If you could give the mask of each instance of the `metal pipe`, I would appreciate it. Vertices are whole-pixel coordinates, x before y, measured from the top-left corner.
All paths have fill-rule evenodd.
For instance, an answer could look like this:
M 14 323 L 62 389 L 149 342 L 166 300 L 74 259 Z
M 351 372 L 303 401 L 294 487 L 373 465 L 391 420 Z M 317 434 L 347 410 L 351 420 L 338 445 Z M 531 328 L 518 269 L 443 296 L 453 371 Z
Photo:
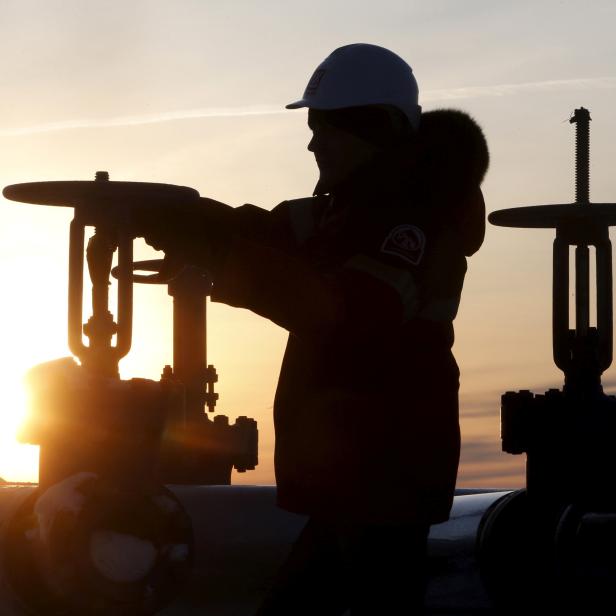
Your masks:
M 584 337 L 588 335 L 589 321 L 589 249 L 587 245 L 577 245 L 575 252 L 575 269 L 576 273 L 575 284 L 576 324 L 576 335 L 579 337 Z
M 124 232 L 120 232 L 118 242 L 118 308 L 116 350 L 115 350 L 117 361 L 127 355 L 130 350 L 132 342 L 133 296 L 133 283 L 132 279 L 133 267 L 133 241 L 131 237 Z
M 597 298 L 597 325 L 599 344 L 599 359 L 601 371 L 605 371 L 612 364 L 613 354 L 613 307 L 612 254 L 611 243 L 606 229 L 605 238 L 596 245 Z
M 206 294 L 210 283 L 204 279 L 202 272 L 193 268 L 186 267 L 179 276 L 169 284 L 169 293 L 173 298 L 173 364 L 174 376 L 186 387 L 186 401 L 187 417 L 189 421 L 203 414 L 206 395 L 206 372 L 207 368 L 206 345 Z
M 83 316 L 83 273 L 84 259 L 83 254 L 85 227 L 78 219 L 78 210 L 75 210 L 75 216 L 70 224 L 69 243 L 69 270 L 68 293 L 68 343 L 70 351 L 77 357 L 82 358 L 87 351 L 82 338 Z
M 570 363 L 569 334 L 569 246 L 567 242 L 559 236 L 558 232 L 553 244 L 553 301 L 552 305 L 553 317 L 552 321 L 553 329 L 553 355 L 556 365 L 563 371 L 567 371 Z

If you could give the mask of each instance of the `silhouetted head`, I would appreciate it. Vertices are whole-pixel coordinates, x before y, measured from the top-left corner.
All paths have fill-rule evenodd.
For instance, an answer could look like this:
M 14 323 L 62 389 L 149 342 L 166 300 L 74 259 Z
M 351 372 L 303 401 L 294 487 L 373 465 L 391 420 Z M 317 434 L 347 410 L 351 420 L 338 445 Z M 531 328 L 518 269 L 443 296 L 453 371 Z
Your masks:
M 414 128 L 418 129 L 421 111 L 421 107 L 418 103 L 418 85 L 411 67 L 399 56 L 390 50 L 377 45 L 362 43 L 356 43 L 337 48 L 319 64 L 309 80 L 301 99 L 287 105 L 288 109 L 305 108 L 324 110 L 339 110 L 354 107 L 379 106 L 389 106 L 399 109 Z
M 410 65 L 393 51 L 374 44 L 354 43 L 337 48 L 318 65 L 308 82 L 302 98 L 285 106 L 290 109 L 309 108 L 308 124 L 315 134 L 307 148 L 314 153 L 320 173 L 318 192 L 329 192 L 398 140 L 404 134 L 418 130 L 422 108 L 418 103 L 418 85 Z
M 321 110 L 309 108 L 308 124 L 313 133 L 307 149 L 313 153 L 320 173 L 319 182 L 319 192 L 329 192 L 345 181 L 360 169 L 367 166 L 374 160 L 404 144 L 410 144 L 414 140 L 415 132 L 406 116 L 396 107 L 385 105 L 371 105 L 329 110 Z

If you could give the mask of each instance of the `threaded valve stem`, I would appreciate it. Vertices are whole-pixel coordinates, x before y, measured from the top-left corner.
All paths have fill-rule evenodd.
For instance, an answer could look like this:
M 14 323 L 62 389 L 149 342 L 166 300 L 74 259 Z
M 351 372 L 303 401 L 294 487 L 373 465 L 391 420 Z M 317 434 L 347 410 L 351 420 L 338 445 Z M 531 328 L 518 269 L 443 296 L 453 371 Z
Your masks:
M 576 203 L 582 205 L 590 203 L 589 196 L 589 123 L 591 120 L 589 110 L 582 107 L 575 110 L 569 122 L 576 124 L 576 149 L 575 172 L 575 197 Z

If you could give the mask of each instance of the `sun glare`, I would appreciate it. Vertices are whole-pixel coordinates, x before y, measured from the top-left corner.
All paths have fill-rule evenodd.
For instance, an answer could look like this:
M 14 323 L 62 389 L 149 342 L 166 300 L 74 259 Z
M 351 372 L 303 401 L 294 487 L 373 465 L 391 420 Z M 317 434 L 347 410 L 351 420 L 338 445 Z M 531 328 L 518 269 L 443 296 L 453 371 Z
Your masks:
M 38 481 L 38 446 L 21 444 L 17 440 L 18 430 L 26 415 L 27 393 L 24 378 L 27 371 L 36 364 L 67 355 L 66 334 L 66 300 L 61 278 L 59 285 L 57 268 L 61 267 L 61 258 L 55 259 L 56 255 L 50 255 L 45 262 L 35 257 L 6 260 L 3 278 L 4 300 L 0 305 L 0 317 L 4 325 L 3 348 L 0 358 L 0 390 L 2 394 L 2 404 L 0 408 L 0 477 L 7 481 Z
M 24 374 L 28 367 L 27 357 L 15 357 L 12 353 L 3 358 L 0 364 L 1 375 L 0 383 L 3 399 L 2 407 L 0 411 L 0 477 L 7 481 L 37 481 L 38 446 L 20 444 L 17 440 L 17 433 L 26 413 L 26 392 L 24 380 Z

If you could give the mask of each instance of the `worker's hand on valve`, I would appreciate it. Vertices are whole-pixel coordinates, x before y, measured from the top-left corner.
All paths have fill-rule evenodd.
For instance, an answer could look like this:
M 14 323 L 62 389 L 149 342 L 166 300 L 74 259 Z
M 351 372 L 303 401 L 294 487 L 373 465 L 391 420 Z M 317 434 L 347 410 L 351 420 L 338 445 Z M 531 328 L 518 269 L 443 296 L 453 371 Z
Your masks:
M 143 237 L 147 243 L 156 249 L 163 251 L 175 261 L 181 261 L 203 267 L 213 273 L 220 265 L 226 254 L 233 228 L 234 208 L 223 203 L 207 198 L 202 198 L 189 205 L 139 206 L 133 207 L 130 223 L 134 237 Z

